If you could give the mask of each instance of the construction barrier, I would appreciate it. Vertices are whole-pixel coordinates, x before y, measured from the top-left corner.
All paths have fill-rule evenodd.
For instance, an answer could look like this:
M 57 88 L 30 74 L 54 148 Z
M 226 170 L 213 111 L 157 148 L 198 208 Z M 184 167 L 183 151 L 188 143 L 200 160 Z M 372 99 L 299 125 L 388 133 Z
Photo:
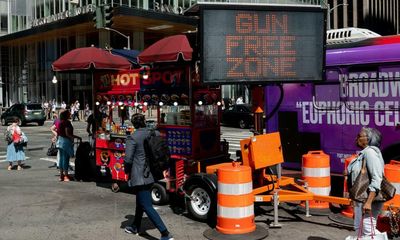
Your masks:
M 386 177 L 388 181 L 392 183 L 392 185 L 394 185 L 396 189 L 396 193 L 394 198 L 387 202 L 385 203 L 388 204 L 393 204 L 399 206 L 400 204 L 400 163 L 399 161 L 391 160 L 390 163 L 385 165 L 384 170 L 385 177 Z
M 217 223 L 216 230 L 224 234 L 243 234 L 255 231 L 256 227 L 255 223 L 254 208 L 254 195 L 252 192 L 252 177 L 251 168 L 247 166 L 241 166 L 240 163 L 235 162 L 230 165 L 221 166 L 217 171 L 218 179 L 217 212 Z
M 345 206 L 341 212 L 344 216 L 349 218 L 353 218 L 354 213 L 353 208 L 351 205 L 347 205 L 349 206 Z M 343 195 L 344 198 L 349 198 L 349 190 L 347 184 L 347 179 L 345 176 L 344 180 Z M 345 159 L 345 167 L 344 169 L 346 170 L 351 161 L 357 157 L 357 156 L 358 155 L 354 154 Z
M 317 195 L 329 196 L 331 188 L 330 165 L 330 157 L 322 151 L 310 151 L 302 156 L 302 179 L 308 183 L 308 190 L 313 193 Z M 310 209 L 329 209 L 329 203 L 327 202 L 311 200 L 309 204 Z

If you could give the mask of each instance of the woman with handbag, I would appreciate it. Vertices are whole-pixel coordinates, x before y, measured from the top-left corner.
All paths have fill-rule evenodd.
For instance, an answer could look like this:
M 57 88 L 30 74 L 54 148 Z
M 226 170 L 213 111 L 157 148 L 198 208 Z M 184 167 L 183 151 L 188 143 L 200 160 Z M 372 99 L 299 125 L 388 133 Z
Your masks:
M 363 236 L 369 236 L 379 232 L 376 228 L 376 220 L 384 204 L 384 200 L 378 198 L 381 187 L 382 180 L 384 176 L 384 161 L 381 152 L 379 148 L 381 143 L 381 134 L 378 130 L 371 128 L 363 127 L 358 134 L 356 140 L 356 145 L 362 149 L 354 160 L 351 161 L 347 169 L 348 183 L 350 187 L 350 197 L 353 201 L 354 213 L 354 227 L 357 233 L 362 233 Z M 360 183 L 364 180 L 364 184 Z
M 23 168 L 21 162 L 25 160 L 25 153 L 23 147 L 27 140 L 26 136 L 23 133 L 18 125 L 19 119 L 15 117 L 12 119 L 12 123 L 11 125 L 7 127 L 6 134 L 6 138 L 8 146 L 7 147 L 7 152 L 6 156 L 9 163 L 8 170 L 12 170 L 13 164 L 13 162 L 17 162 L 18 168 L 17 166 L 17 170 L 22 170 Z
M 73 131 L 73 127 L 70 121 L 71 114 L 67 109 L 61 113 L 59 117 L 60 119 L 60 123 L 57 132 L 58 139 L 57 140 L 57 144 L 59 151 L 59 164 L 60 176 L 59 181 L 70 181 L 68 173 L 69 163 L 70 157 L 74 156 L 73 142 L 74 144 L 74 138 L 78 138 L 81 142 L 81 137 L 74 135 Z

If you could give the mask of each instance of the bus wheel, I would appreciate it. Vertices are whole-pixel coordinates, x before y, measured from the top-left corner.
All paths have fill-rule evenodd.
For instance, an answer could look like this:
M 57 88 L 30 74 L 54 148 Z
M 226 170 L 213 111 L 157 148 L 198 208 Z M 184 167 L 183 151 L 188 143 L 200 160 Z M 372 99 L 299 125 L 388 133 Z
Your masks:
M 209 189 L 201 185 L 192 185 L 187 192 L 190 198 L 187 202 L 187 208 L 189 212 L 196 220 L 205 222 L 209 219 L 215 218 L 215 213 L 216 198 L 214 193 L 213 195 Z
M 158 183 L 154 183 L 151 189 L 151 193 L 152 203 L 156 205 L 162 205 L 168 202 L 169 198 L 169 196 L 165 188 L 165 187 Z

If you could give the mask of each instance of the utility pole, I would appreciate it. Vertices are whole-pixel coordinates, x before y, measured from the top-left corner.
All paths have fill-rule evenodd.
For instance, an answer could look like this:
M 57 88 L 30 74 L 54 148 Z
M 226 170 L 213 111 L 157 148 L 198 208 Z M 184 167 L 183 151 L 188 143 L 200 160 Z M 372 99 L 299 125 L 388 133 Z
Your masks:
M 127 48 L 128 50 L 132 49 L 130 47 L 130 36 L 124 34 L 114 29 L 107 27 L 103 27 L 103 29 L 110 31 L 111 31 L 115 32 L 124 37 L 127 39 Z
M 350 5 L 346 3 L 339 4 L 335 6 L 332 8 L 330 8 L 330 4 L 328 2 L 327 7 L 328 5 L 327 20 L 328 24 L 327 25 L 327 29 L 330 30 L 331 28 L 331 18 L 330 16 L 333 10 L 341 6 L 346 6 Z

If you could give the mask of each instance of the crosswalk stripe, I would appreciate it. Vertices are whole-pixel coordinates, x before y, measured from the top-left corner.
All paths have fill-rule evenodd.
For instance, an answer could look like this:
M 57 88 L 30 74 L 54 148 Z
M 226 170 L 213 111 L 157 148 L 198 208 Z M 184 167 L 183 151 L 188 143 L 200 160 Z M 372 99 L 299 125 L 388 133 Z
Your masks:
M 223 133 L 221 136 L 221 141 L 225 140 L 224 139 L 229 142 L 229 149 L 228 153 L 230 154 L 231 158 L 235 159 L 236 157 L 236 152 L 237 150 L 241 150 L 240 145 L 240 141 L 242 140 L 250 137 L 254 135 L 250 132 L 229 132 L 227 133 Z
M 47 161 L 55 163 L 57 162 L 57 159 L 51 158 L 39 158 L 39 160 Z M 70 166 L 74 166 L 73 167 L 76 165 L 72 162 L 70 162 Z
M 0 158 L 0 163 L 5 162 L 7 162 L 6 155 L 1 155 Z M 26 157 L 25 160 L 27 160 L 31 157 Z

